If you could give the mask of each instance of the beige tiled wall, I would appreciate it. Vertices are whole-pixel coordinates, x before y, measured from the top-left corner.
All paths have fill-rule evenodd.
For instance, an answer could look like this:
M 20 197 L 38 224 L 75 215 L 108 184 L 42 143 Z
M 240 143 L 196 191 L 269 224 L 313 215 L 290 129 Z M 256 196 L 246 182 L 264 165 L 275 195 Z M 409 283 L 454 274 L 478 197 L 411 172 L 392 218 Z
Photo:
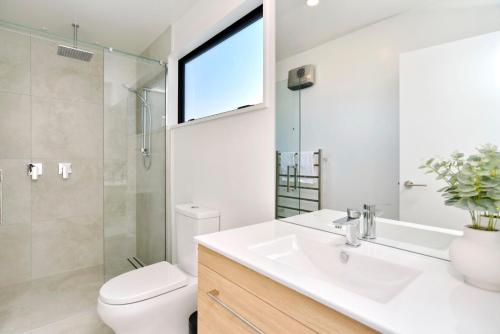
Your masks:
M 62 99 L 68 101 L 77 101 L 97 104 L 102 106 L 103 90 L 103 55 L 101 51 L 90 50 L 95 53 L 90 62 L 86 62 L 64 57 L 58 56 L 56 52 L 59 43 L 45 39 L 39 38 L 31 38 L 31 91 L 34 96 Z
M 0 167 L 4 173 L 3 191 L 4 219 L 0 229 L 0 241 L 2 248 L 0 255 L 0 287 L 83 268 L 102 265 L 103 221 L 102 205 L 103 145 L 103 95 L 102 91 L 103 63 L 102 51 L 97 52 L 89 63 L 58 56 L 56 52 L 58 43 L 50 40 L 8 30 L 0 29 L 0 124 Z M 44 174 L 36 181 L 32 181 L 25 171 L 30 161 L 44 163 Z M 58 174 L 58 162 L 72 162 L 73 172 L 69 180 L 64 180 Z
M 103 54 L 97 50 L 89 63 L 59 56 L 56 53 L 58 43 L 40 38 L 31 38 L 32 143 L 32 160 L 44 163 L 44 176 L 31 184 L 32 232 L 32 277 L 42 277 L 102 264 L 103 224 L 102 202 L 103 148 L 103 104 L 102 100 Z M 59 162 L 72 162 L 72 172 L 70 179 L 64 180 L 57 174 Z
M 26 165 L 29 161 L 31 154 L 31 109 L 30 86 L 30 39 L 28 35 L 0 29 L 0 167 L 3 171 L 3 222 L 0 226 L 0 243 L 2 251 L 0 253 L 0 288 L 26 281 L 31 279 L 31 238 L 30 183 L 25 174 Z M 2 301 L 0 308 L 0 323 L 5 309 L 10 310 L 7 301 Z M 17 307 L 16 312 L 22 312 Z
M 0 60 L 0 91 L 14 92 L 20 94 L 30 94 L 30 37 L 26 34 L 22 34 L 2 29 L 0 32 L 0 45 L 2 46 Z

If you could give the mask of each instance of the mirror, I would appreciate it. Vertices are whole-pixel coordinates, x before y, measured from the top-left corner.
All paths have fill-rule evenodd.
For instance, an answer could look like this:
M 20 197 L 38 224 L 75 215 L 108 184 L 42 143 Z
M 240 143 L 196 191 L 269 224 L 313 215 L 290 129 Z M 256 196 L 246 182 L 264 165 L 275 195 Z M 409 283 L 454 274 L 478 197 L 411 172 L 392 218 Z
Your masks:
M 462 227 L 471 223 L 468 211 L 445 205 L 440 189 L 447 184 L 419 167 L 432 157 L 447 158 L 456 151 L 469 155 L 485 144 L 500 145 L 500 1 L 488 0 L 387 0 L 375 2 L 366 0 L 320 0 L 316 6 L 309 7 L 304 0 L 277 0 L 276 120 L 277 170 L 276 215 L 278 219 L 335 233 L 343 233 L 333 222 L 346 216 L 346 208 L 362 209 L 364 204 L 376 205 L 376 238 L 371 241 L 446 259 L 450 242 L 462 233 Z

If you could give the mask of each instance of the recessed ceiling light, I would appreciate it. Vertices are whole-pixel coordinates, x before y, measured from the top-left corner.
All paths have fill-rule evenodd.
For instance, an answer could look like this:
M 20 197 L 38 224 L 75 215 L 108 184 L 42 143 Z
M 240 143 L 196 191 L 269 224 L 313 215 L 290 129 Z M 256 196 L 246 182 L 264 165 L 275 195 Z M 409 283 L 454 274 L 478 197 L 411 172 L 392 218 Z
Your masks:
M 319 4 L 319 0 L 306 0 L 306 4 L 311 7 L 315 6 Z

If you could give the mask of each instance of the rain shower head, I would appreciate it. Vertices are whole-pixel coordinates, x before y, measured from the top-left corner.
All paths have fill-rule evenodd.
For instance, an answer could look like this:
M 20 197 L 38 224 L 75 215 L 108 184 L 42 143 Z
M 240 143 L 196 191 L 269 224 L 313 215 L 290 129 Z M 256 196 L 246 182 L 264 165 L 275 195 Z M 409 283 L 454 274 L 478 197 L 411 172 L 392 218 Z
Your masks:
M 78 38 L 77 31 L 80 25 L 73 23 L 74 37 L 74 43 L 73 47 L 63 45 L 59 45 L 57 52 L 58 55 L 71 58 L 88 62 L 92 59 L 94 53 L 87 51 L 78 48 L 77 44 Z

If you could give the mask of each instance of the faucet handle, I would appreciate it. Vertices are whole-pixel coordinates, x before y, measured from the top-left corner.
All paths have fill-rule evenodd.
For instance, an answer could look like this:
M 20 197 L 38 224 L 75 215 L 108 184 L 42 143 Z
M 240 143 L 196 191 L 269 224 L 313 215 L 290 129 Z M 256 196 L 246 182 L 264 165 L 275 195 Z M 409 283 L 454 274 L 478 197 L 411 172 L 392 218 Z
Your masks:
M 366 212 L 366 211 L 371 212 L 375 212 L 376 210 L 376 205 L 374 204 L 363 204 L 363 211 Z
M 348 222 L 350 220 L 359 219 L 361 216 L 361 212 L 359 210 L 348 208 L 347 211 L 347 218 Z

